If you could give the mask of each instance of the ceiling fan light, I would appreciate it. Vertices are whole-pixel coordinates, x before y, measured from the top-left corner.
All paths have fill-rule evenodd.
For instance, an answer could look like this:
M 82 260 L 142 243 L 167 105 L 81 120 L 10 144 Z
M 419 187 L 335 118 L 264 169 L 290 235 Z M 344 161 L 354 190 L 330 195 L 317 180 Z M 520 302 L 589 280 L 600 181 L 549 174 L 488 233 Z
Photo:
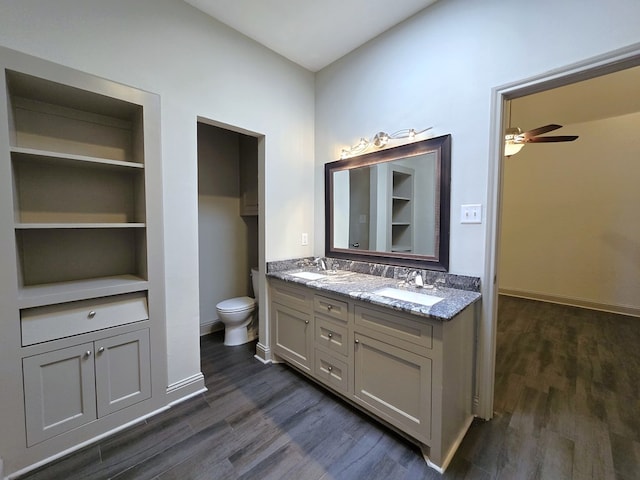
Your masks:
M 515 142 L 511 140 L 509 140 L 505 141 L 504 155 L 508 157 L 509 157 L 516 154 L 524 147 L 524 143 L 515 143 Z

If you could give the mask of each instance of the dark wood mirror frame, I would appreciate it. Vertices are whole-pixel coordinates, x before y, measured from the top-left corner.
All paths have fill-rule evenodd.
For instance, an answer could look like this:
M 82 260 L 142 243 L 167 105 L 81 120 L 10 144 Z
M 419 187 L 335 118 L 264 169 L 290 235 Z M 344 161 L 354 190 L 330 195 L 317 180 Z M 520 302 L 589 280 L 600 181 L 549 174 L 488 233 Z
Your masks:
M 329 257 L 360 261 L 387 264 L 448 272 L 449 264 L 451 153 L 451 134 L 437 137 L 332 162 L 325 164 L 325 255 Z M 436 183 L 438 204 L 435 226 L 436 246 L 434 255 L 425 255 L 396 252 L 334 248 L 334 217 L 333 200 L 334 196 L 333 177 L 334 172 L 383 163 L 432 152 L 436 154 L 436 170 L 439 178 Z

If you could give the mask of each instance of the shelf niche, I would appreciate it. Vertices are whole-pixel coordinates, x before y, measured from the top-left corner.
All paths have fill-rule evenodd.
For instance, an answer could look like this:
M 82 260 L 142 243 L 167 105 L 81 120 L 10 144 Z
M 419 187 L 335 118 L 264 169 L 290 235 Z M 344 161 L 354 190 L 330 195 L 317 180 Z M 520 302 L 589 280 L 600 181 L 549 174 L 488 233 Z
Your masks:
M 142 163 L 144 158 L 143 143 L 142 107 L 117 99 L 13 71 L 7 69 L 6 76 L 9 94 L 10 140 L 12 146 L 120 161 Z

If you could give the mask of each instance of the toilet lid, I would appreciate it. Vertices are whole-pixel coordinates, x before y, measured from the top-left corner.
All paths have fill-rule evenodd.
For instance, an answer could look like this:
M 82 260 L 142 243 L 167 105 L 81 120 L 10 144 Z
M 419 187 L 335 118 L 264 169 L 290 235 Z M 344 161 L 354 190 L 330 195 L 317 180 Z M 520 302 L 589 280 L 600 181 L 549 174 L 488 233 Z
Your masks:
M 255 304 L 255 300 L 253 298 L 246 296 L 241 297 L 237 297 L 225 300 L 217 304 L 216 307 L 219 310 L 229 312 L 236 312 L 249 309 L 254 308 Z

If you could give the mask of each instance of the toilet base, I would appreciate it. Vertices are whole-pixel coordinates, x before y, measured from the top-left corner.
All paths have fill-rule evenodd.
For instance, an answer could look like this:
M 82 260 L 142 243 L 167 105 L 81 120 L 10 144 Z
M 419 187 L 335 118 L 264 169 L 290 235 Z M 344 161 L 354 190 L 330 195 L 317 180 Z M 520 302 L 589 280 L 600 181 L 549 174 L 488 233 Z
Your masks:
M 247 327 L 243 326 L 244 327 L 225 327 L 224 342 L 224 346 L 235 346 L 244 344 L 250 341 L 248 334 Z

